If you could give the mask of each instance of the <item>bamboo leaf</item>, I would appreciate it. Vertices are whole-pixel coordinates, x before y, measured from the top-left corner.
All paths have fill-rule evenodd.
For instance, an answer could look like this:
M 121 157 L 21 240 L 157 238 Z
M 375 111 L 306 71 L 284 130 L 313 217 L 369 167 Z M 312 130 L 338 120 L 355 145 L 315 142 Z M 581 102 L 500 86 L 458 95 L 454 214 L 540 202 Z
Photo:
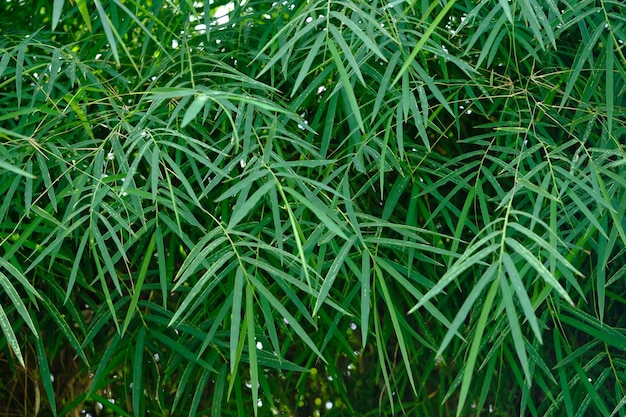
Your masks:
M 509 238 L 505 238 L 505 242 L 509 246 L 532 266 L 544 280 L 548 284 L 556 290 L 559 295 L 571 305 L 575 305 L 565 289 L 561 285 L 558 281 L 548 270 L 529 250 L 513 239 Z
M 35 347 L 38 366 L 39 364 L 39 371 L 46 396 L 53 415 L 53 416 L 57 417 L 57 409 L 54 388 L 52 384 L 54 377 L 51 372 L 46 353 L 46 348 L 44 344 L 43 338 L 35 338 Z M 41 333 L 37 324 L 37 334 Z
M 181 124 L 181 128 L 183 128 L 189 124 L 203 108 L 208 100 L 209 100 L 209 96 L 203 93 L 197 95 L 194 100 L 191 104 L 187 109 L 185 113 Z
M 6 275 L 0 271 L 0 285 L 4 290 L 4 291 L 11 301 L 13 306 L 24 320 L 32 332 L 35 337 L 39 338 L 39 335 L 28 311 L 25 305 L 14 286 Z
M 313 311 L 313 316 L 317 315 L 318 311 L 324 302 L 338 274 L 340 269 L 343 265 L 345 260 L 353 246 L 356 240 L 356 236 L 354 236 L 345 242 L 329 269 L 323 282 L 318 295 L 316 301 Z
M 371 296 L 371 269 L 369 252 L 366 250 L 362 250 L 362 263 L 360 279 L 361 285 L 361 337 L 362 347 L 365 348 L 367 339 L 369 332 L 369 318 L 371 310 L 370 306 Z
M 261 283 L 254 276 L 250 275 L 248 278 L 260 295 L 266 298 L 271 305 L 282 315 L 289 325 L 293 328 L 296 333 L 315 354 L 325 363 L 328 363 L 309 335 L 293 316 L 289 313 L 279 300 Z
M 137 305 L 143 286 L 154 250 L 156 242 L 156 232 L 153 233 L 146 249 L 136 282 L 134 283 L 133 294 L 122 327 L 121 334 L 123 337 L 137 308 Z
M 246 288 L 246 307 L 245 311 L 248 343 L 248 358 L 250 366 L 250 376 L 252 395 L 252 399 L 255 416 L 258 415 L 258 409 L 259 373 L 259 366 L 257 358 L 256 331 L 254 317 L 253 294 L 251 286 L 247 285 Z
M 332 40 L 327 41 L 327 46 L 330 51 L 340 76 L 341 82 L 348 101 L 348 104 L 357 123 L 361 132 L 365 133 L 365 129 L 359 106 L 355 95 L 354 90 L 347 72 L 337 48 Z
M 508 253 L 503 253 L 502 262 L 505 270 L 512 284 L 525 317 L 539 342 L 543 343 L 541 334 L 536 316 L 530 299 L 527 293 L 517 269 Z
M 16 337 L 14 332 L 4 310 L 0 304 L 0 325 L 7 341 L 8 346 L 11 348 L 21 366 L 25 367 L 24 359 Z
M 446 3 L 444 7 L 435 18 L 428 26 L 408 57 L 396 76 L 391 86 L 395 85 L 412 64 L 413 61 L 434 32 L 439 24 L 455 4 L 456 0 L 451 0 Z
M 59 22 L 65 0 L 54 0 L 53 6 L 52 21 L 52 30 L 54 31 L 56 28 Z
M 437 357 L 441 356 L 443 352 L 448 346 L 454 335 L 459 335 L 460 326 L 465 322 L 470 311 L 487 285 L 496 278 L 497 274 L 498 264 L 494 263 L 484 272 L 478 281 L 473 287 L 472 290 L 465 300 L 452 322 L 448 326 L 446 334 L 437 351 Z
M 598 25 L 587 42 L 581 44 L 573 64 L 571 73 L 568 79 L 559 107 L 562 108 L 566 103 L 573 89 L 575 84 L 579 79 L 584 63 L 588 60 L 604 29 L 603 25 Z
M 119 53 L 118 53 L 116 36 L 113 32 L 117 30 L 112 25 L 110 20 L 105 11 L 100 1 L 101 0 L 93 0 L 100 19 L 101 23 L 109 44 L 115 60 L 118 66 L 120 65 Z M 81 2 L 77 0 L 80 9 L 84 19 L 91 31 L 90 23 L 88 23 L 89 17 L 85 18 L 85 15 L 81 7 Z M 84 7 L 86 10 L 86 5 Z M 82 2 L 84 4 L 84 0 Z
M 92 31 L 92 26 L 90 16 L 90 14 L 87 7 L 87 0 L 76 0 L 76 2 L 78 6 L 79 11 L 89 31 Z
M 330 231 L 342 238 L 347 240 L 348 238 L 338 224 L 330 218 L 328 214 L 324 211 L 322 211 L 322 208 L 311 203 L 309 199 L 306 198 L 299 193 L 295 190 L 289 187 L 282 187 L 282 190 L 293 196 L 300 203 L 305 206 L 315 214 Z
M 230 363 L 231 365 L 230 370 L 231 374 L 233 374 L 239 363 L 238 346 L 240 342 L 239 334 L 241 333 L 241 312 L 243 295 L 245 283 L 244 280 L 244 271 L 238 267 L 235 274 L 235 280 L 232 295 L 233 300 L 231 316 L 230 335 Z
M 141 400 L 144 393 L 143 385 L 143 370 L 144 364 L 143 357 L 145 342 L 145 328 L 141 327 L 138 332 L 137 335 L 134 353 L 133 366 L 132 389 L 132 406 L 135 417 L 143 415 L 141 407 Z
M 497 278 L 492 284 L 490 289 L 486 297 L 485 302 L 481 310 L 480 316 L 475 326 L 476 330 L 474 334 L 467 359 L 465 365 L 459 397 L 456 416 L 459 417 L 461 414 L 467 398 L 475 367 L 478 354 L 485 328 L 487 324 L 487 320 L 491 312 L 491 308 L 499 285 L 499 279 Z
M 2 169 L 7 171 L 12 172 L 17 175 L 23 176 L 27 178 L 33 179 L 37 178 L 36 176 L 29 172 L 2 160 L 0 160 L 0 169 Z
M 525 339 L 522 333 L 514 304 L 512 295 L 510 291 L 508 282 L 504 279 L 500 279 L 500 286 L 503 304 L 504 304 L 511 336 L 513 340 L 518 359 L 524 372 L 526 385 L 530 387 L 532 380 L 528 357 L 525 347 Z
M 228 230 L 232 230 L 256 205 L 258 205 L 260 201 L 269 191 L 275 187 L 275 183 L 271 182 L 267 182 L 261 186 L 249 197 L 247 199 L 244 204 L 238 205 L 234 209 L 228 225 Z

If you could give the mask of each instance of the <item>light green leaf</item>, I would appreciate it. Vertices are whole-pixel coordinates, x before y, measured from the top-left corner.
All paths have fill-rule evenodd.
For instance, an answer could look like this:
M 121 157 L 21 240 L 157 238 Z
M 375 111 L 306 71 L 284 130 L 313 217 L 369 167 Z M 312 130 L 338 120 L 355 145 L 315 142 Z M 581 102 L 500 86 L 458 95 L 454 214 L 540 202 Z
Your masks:
M 52 19 L 52 30 L 54 31 L 56 28 L 59 22 L 65 0 L 54 0 L 53 6 Z
M 13 165 L 2 160 L 0 160 L 0 169 L 3 169 L 13 173 L 19 175 L 23 176 L 27 178 L 34 179 L 37 177 L 31 173 Z
M 79 11 L 89 31 L 92 31 L 92 26 L 90 16 L 90 14 L 87 7 L 87 0 L 76 0 L 76 2 L 78 6 Z
M 541 344 L 543 342 L 541 333 L 533 307 L 530 298 L 529 298 L 520 276 L 511 258 L 508 253 L 503 253 L 502 262 L 505 270 L 517 295 L 517 298 L 522 308 L 525 317 L 528 321 L 535 335 Z
M 209 98 L 206 94 L 202 93 L 197 95 L 194 100 L 188 108 L 185 113 L 181 124 L 181 128 L 183 128 L 189 124 L 202 109 L 205 105 Z
M 25 368 L 25 363 L 17 339 L 9 321 L 4 310 L 0 304 L 0 326 L 6 338 L 8 346 L 11 348 L 21 366 Z
M 530 251 L 517 241 L 511 238 L 505 238 L 505 242 L 509 246 L 532 266 L 544 280 L 548 284 L 554 288 L 561 297 L 573 306 L 574 304 L 567 292 L 550 272 Z

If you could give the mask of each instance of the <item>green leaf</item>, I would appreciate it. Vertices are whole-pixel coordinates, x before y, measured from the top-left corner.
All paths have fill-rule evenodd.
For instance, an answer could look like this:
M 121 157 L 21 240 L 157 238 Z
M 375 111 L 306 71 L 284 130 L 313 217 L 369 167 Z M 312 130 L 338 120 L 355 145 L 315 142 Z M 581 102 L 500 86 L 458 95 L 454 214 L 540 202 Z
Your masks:
M 189 415 L 189 417 L 194 417 L 200 404 L 200 402 L 203 398 L 205 388 L 211 376 L 211 372 L 205 369 L 202 373 L 199 381 L 194 390 L 195 391 L 191 405 Z
M 0 76 L 2 76 L 6 70 L 8 66 L 11 56 L 8 52 L 6 52 L 2 54 L 2 58 L 0 60 Z M 0 130 L 4 132 L 4 129 Z
M 35 337 L 39 337 L 39 335 L 28 311 L 20 296 L 8 277 L 0 271 L 0 285 L 12 303 L 12 306 L 16 309 L 19 314 L 24 320 L 32 332 Z
M 46 347 L 44 344 L 44 339 L 40 337 L 35 339 L 35 347 L 38 366 L 39 364 L 39 372 L 46 396 L 53 415 L 53 416 L 57 417 L 57 410 L 54 387 L 53 388 L 52 382 L 54 378 L 54 375 L 52 375 L 46 353 Z M 37 334 L 41 333 L 37 323 Z
M 305 206 L 314 213 L 331 232 L 342 238 L 347 240 L 348 238 L 338 224 L 330 218 L 329 214 L 327 214 L 324 207 L 316 206 L 308 199 L 303 196 L 295 190 L 289 187 L 282 187 L 282 190 L 293 196 L 298 202 Z
M 338 274 L 340 269 L 343 265 L 345 260 L 353 246 L 356 240 L 356 236 L 354 236 L 346 241 L 334 260 L 327 273 L 319 292 L 313 311 L 313 316 L 317 315 L 318 311 L 324 302 Z
M 222 266 L 232 259 L 234 252 L 232 251 L 226 251 L 211 265 L 193 286 L 176 311 L 170 321 L 169 326 L 173 325 L 189 307 L 192 302 L 194 302 L 196 297 L 201 292 L 208 281 L 216 278 L 216 274 Z M 181 284 L 180 280 L 177 286 Z
M 556 290 L 559 295 L 573 307 L 574 303 L 567 292 L 552 274 L 530 251 L 512 238 L 505 238 L 506 244 L 512 248 L 517 253 L 523 257 L 539 274 L 544 280 L 548 284 Z
M 589 40 L 581 44 L 573 64 L 571 74 L 570 74 L 560 103 L 559 108 L 563 108 L 567 101 L 573 89 L 575 84 L 579 81 L 579 77 L 583 68 L 583 66 L 590 56 L 600 37 L 604 30 L 605 30 L 603 25 L 597 25 Z
M 59 22 L 65 0 L 54 0 L 53 6 L 52 21 L 52 30 L 54 31 L 56 28 Z
M 284 318 L 287 321 L 288 325 L 292 327 L 296 333 L 315 354 L 325 363 L 328 363 L 324 357 L 308 334 L 298 322 L 287 310 L 283 305 L 280 300 L 275 297 L 264 285 L 253 276 L 249 274 L 248 278 L 260 295 L 266 298 L 269 302 Z
M 479 251 L 471 255 L 472 252 L 466 250 L 463 254 L 448 270 L 435 286 L 429 290 L 417 304 L 409 310 L 408 315 L 414 312 L 435 296 L 442 292 L 451 282 L 467 269 L 475 265 L 484 259 L 490 254 L 496 251 L 501 246 L 498 244 L 493 244 L 479 250 Z M 475 247 L 481 247 L 478 245 L 496 236 L 499 232 L 494 232 L 484 238 L 475 245 Z
M 466 402 L 475 367 L 478 354 L 484 332 L 487 324 L 487 320 L 491 313 L 491 308 L 500 283 L 498 278 L 493 283 L 485 299 L 479 319 L 475 326 L 476 329 L 473 337 L 468 356 L 465 362 L 462 381 L 457 408 L 456 416 L 460 417 Z
M 232 306 L 230 332 L 230 371 L 232 375 L 238 366 L 239 360 L 239 350 L 238 348 L 241 342 L 239 336 L 241 332 L 241 316 L 243 293 L 245 284 L 244 277 L 244 271 L 238 267 L 235 274 L 235 280 L 232 295 L 233 301 Z
M 56 328 L 65 338 L 69 344 L 74 350 L 79 358 L 82 360 L 85 365 L 89 366 L 89 363 L 82 346 L 69 324 L 64 315 L 61 314 L 55 304 L 46 296 L 42 296 L 42 303 L 53 320 L 56 324 Z
M 468 316 L 471 310 L 487 285 L 497 277 L 498 264 L 494 263 L 484 272 L 476 284 L 473 285 L 472 291 L 468 295 L 460 309 L 458 311 L 453 321 L 449 325 L 446 334 L 437 351 L 436 357 L 440 357 L 445 349 L 447 348 L 454 335 L 460 335 L 459 331 L 462 324 L 466 322 Z
M 183 128 L 189 124 L 202 109 L 205 105 L 209 98 L 206 94 L 202 93 L 197 95 L 194 100 L 191 104 L 187 109 L 185 113 L 181 124 L 181 128 Z
M 137 308 L 137 305 L 143 286 L 154 250 L 156 242 L 156 231 L 152 236 L 145 251 L 137 279 L 134 283 L 132 297 L 121 330 L 121 335 L 123 337 Z
M 500 288 L 502 296 L 502 300 L 505 307 L 509 328 L 514 344 L 518 359 L 524 372 L 526 385 L 530 387 L 532 383 L 531 373 L 528 358 L 525 347 L 525 341 L 519 322 L 514 304 L 512 295 L 510 291 L 508 282 L 504 279 L 500 279 Z
M 144 362 L 143 357 L 145 342 L 145 328 L 141 326 L 137 334 L 134 352 L 132 380 L 132 406 L 135 417 L 143 415 L 141 407 L 141 400 L 144 394 L 143 373 Z
M 259 204 L 260 200 L 272 189 L 275 187 L 275 183 L 271 182 L 267 182 L 261 186 L 246 200 L 244 204 L 236 206 L 233 212 L 228 225 L 228 230 L 232 230 L 255 206 Z
M 407 343 L 405 342 L 404 335 L 401 328 L 395 307 L 388 288 L 386 284 L 381 270 L 376 266 L 375 267 L 376 276 L 378 285 L 380 286 L 383 294 L 383 298 L 387 306 L 395 333 L 398 340 L 398 344 L 404 363 L 408 378 L 414 394 L 416 394 L 417 390 L 411 367 L 410 360 L 407 348 Z
M 327 28 L 329 32 L 332 36 L 335 42 L 339 47 L 348 62 L 349 66 L 362 84 L 365 84 L 363 77 L 358 64 L 350 48 L 346 43 L 343 37 L 339 32 L 335 26 L 331 24 Z
M 514 24 L 512 11 L 510 6 L 507 0 L 499 0 L 499 4 L 501 7 L 506 17 L 510 24 Z
M 349 106 L 361 132 L 365 133 L 365 129 L 361 113 L 350 78 L 343 63 L 336 46 L 332 40 L 327 41 L 327 46 L 330 51 L 338 70 L 342 84 Z
M 532 303 L 527 293 L 517 269 L 508 253 L 503 253 L 502 258 L 502 263 L 514 289 L 525 317 L 539 342 L 543 344 L 541 333 Z
M 13 165 L 2 160 L 0 160 L 0 169 L 3 169 L 13 173 L 17 175 L 23 176 L 27 178 L 33 179 L 37 178 L 36 176 L 29 172 Z
M 395 85 L 412 64 L 418 54 L 434 32 L 439 24 L 455 4 L 456 0 L 449 0 L 444 7 L 435 18 L 428 26 L 408 57 L 396 76 L 391 86 Z M 431 3 L 435 5 L 439 3 Z
M 6 338 L 8 346 L 11 348 L 21 366 L 25 368 L 25 363 L 17 339 L 9 321 L 4 310 L 0 304 L 0 326 Z
M 362 263 L 360 279 L 361 287 L 361 336 L 362 348 L 365 348 L 367 339 L 369 332 L 369 318 L 371 310 L 370 308 L 371 290 L 371 259 L 367 250 L 362 250 Z
M 255 416 L 258 415 L 258 406 L 259 374 L 259 365 L 257 359 L 256 331 L 255 327 L 253 297 L 252 287 L 248 285 L 246 288 L 246 307 L 245 312 L 247 333 L 248 345 L 248 356 L 250 368 L 250 379 L 252 394 L 252 402 Z
M 215 382 L 215 389 L 213 395 L 213 399 L 211 405 L 211 417 L 218 417 L 222 415 L 221 412 L 222 402 L 224 394 L 224 387 L 226 384 L 226 378 L 228 373 L 228 369 L 226 365 L 225 365 L 220 368 L 219 374 Z
M 90 16 L 90 14 L 87 7 L 87 0 L 76 0 L 76 2 L 78 6 L 79 11 L 89 31 L 92 31 L 92 26 Z
M 383 53 L 380 49 L 376 44 L 375 40 L 371 38 L 352 20 L 347 18 L 344 14 L 334 11 L 330 11 L 330 16 L 334 17 L 341 21 L 341 23 L 347 26 L 363 43 L 366 47 L 376 54 L 379 58 L 385 62 L 387 62 L 387 60 Z M 332 24 L 330 27 L 336 29 Z
M 101 23 L 115 60 L 118 66 L 120 65 L 119 53 L 117 48 L 118 38 L 122 44 L 121 37 L 117 34 L 117 30 L 110 20 L 105 11 L 100 1 L 101 0 L 93 0 L 100 19 L 99 19 Z M 80 8 L 80 1 L 79 6 Z

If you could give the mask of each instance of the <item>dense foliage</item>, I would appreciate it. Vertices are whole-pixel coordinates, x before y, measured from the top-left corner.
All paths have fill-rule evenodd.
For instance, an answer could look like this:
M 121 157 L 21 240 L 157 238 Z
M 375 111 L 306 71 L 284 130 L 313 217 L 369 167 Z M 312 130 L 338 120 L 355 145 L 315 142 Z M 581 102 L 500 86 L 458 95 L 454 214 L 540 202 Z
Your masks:
M 625 5 L 619 0 L 276 1 L 0 0 L 0 194 L 0 414 L 5 415 L 262 415 L 439 415 L 626 416 L 626 149 Z

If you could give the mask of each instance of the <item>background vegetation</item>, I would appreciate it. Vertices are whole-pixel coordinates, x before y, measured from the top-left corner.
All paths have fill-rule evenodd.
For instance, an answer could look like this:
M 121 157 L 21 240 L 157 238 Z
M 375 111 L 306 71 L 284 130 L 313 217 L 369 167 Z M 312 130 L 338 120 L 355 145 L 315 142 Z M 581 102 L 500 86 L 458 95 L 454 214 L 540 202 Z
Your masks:
M 0 5 L 0 215 L 0 415 L 212 415 L 493 415 L 626 416 L 626 283 L 625 6 L 620 0 L 274 1 L 1 0 Z

